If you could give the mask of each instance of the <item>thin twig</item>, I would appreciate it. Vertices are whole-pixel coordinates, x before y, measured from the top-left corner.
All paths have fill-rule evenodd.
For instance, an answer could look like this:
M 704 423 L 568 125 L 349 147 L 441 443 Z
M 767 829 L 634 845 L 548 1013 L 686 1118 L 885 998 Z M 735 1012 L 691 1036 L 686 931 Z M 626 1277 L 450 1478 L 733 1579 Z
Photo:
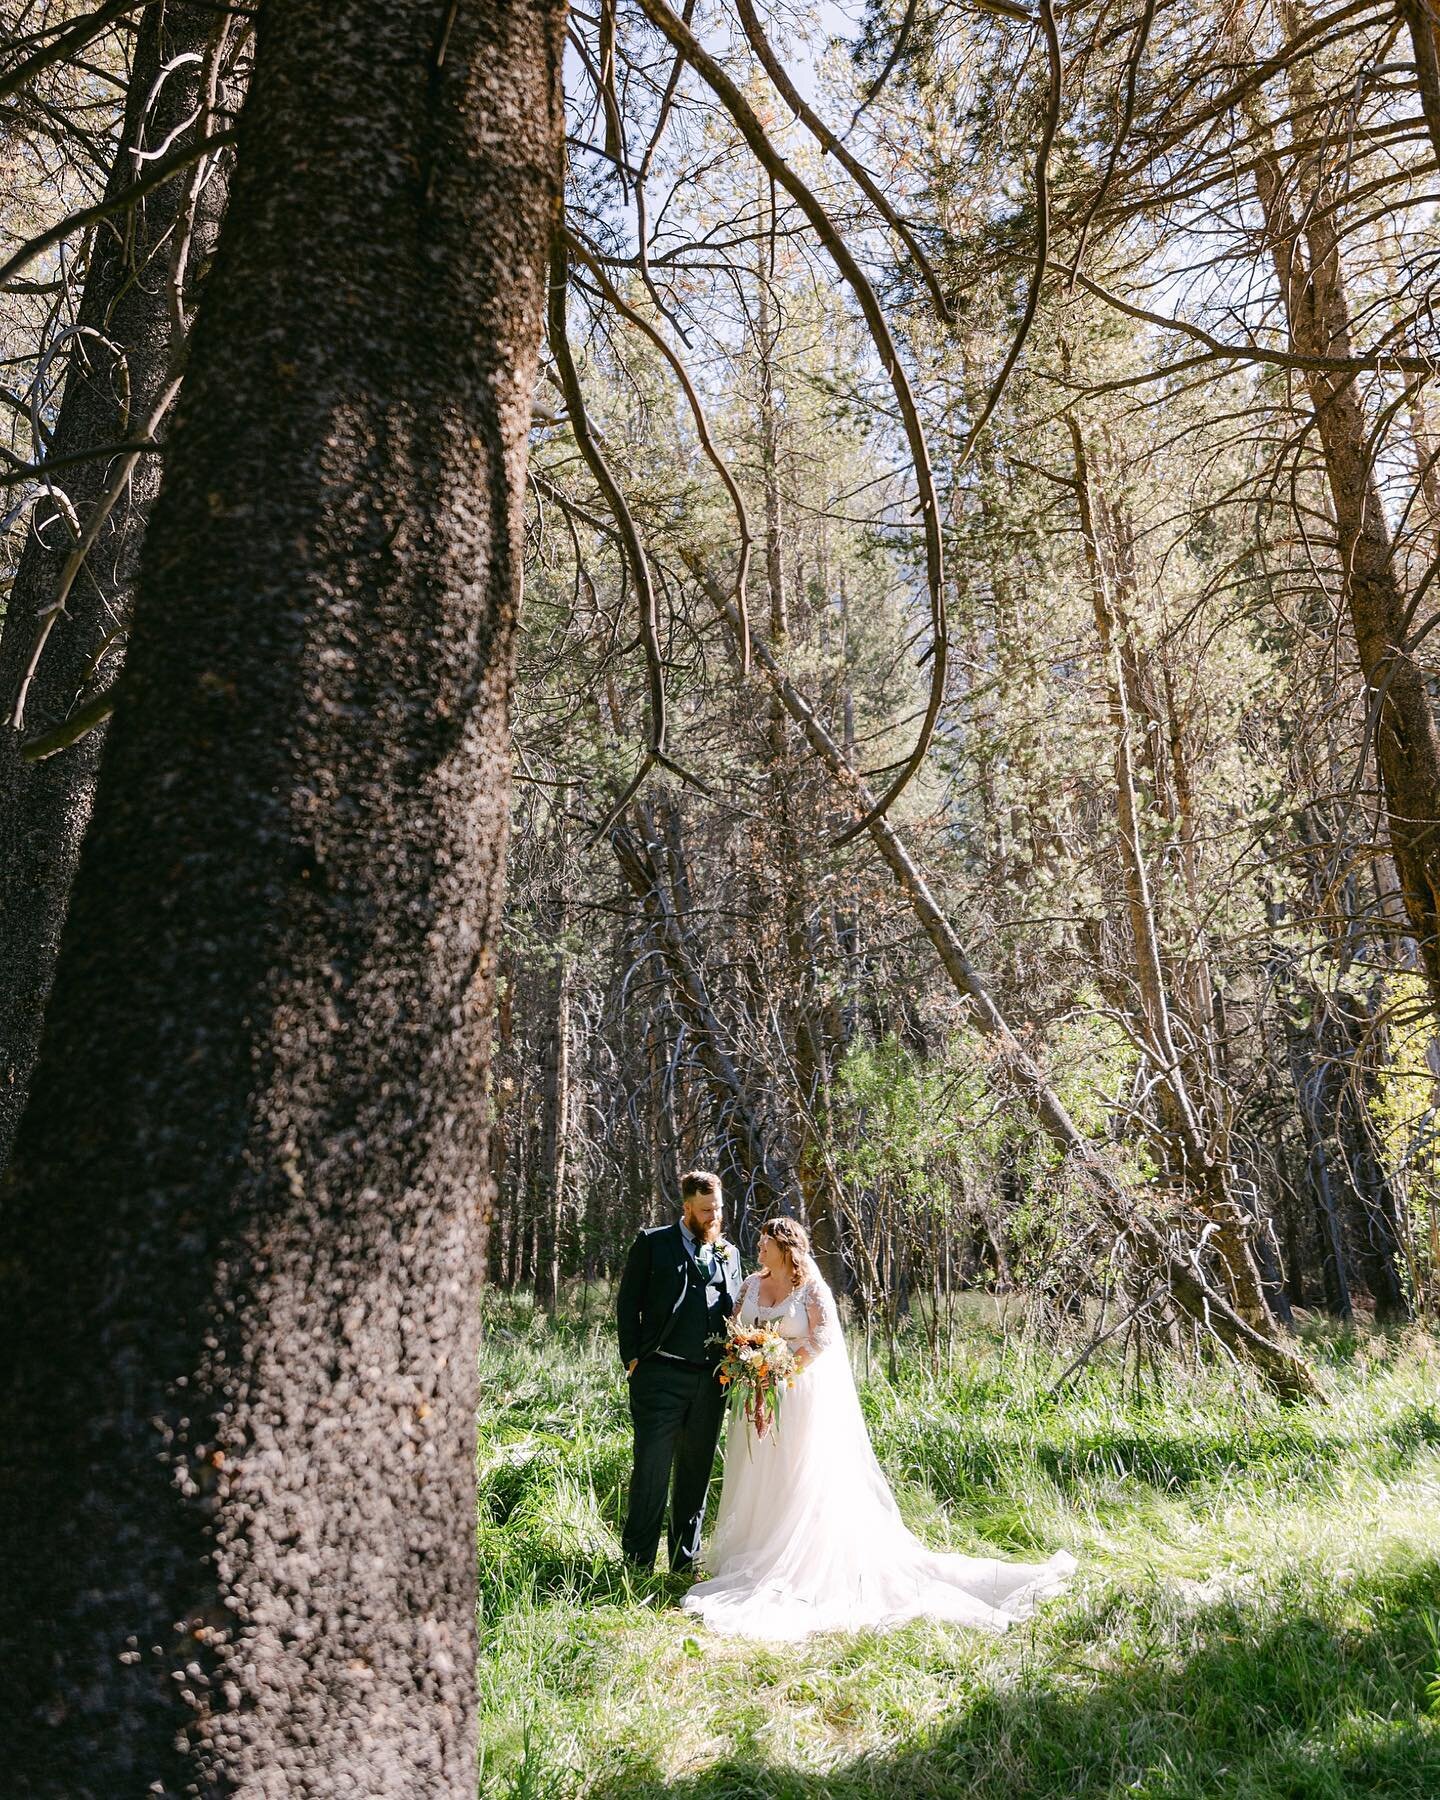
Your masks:
M 0 285 L 73 233 L 115 213 L 127 210 L 136 202 L 162 186 L 213 150 L 236 142 L 235 130 L 226 129 L 181 152 L 114 196 L 76 212 L 19 247 L 0 268 Z

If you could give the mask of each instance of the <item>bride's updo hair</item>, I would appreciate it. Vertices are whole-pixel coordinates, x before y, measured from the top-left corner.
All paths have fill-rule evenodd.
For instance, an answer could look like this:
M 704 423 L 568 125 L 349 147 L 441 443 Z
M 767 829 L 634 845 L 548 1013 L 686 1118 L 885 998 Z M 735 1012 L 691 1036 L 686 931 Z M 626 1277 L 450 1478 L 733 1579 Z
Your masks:
M 799 1288 L 805 1279 L 810 1255 L 810 1240 L 805 1228 L 792 1216 L 780 1215 L 769 1220 L 762 1229 L 761 1236 L 768 1236 L 780 1247 L 786 1258 L 793 1288 Z

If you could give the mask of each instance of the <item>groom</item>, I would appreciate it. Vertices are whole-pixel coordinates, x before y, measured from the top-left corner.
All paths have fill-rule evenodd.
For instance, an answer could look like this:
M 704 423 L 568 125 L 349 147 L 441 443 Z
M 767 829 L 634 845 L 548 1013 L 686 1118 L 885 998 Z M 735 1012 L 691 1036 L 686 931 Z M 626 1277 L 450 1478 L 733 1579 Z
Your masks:
M 722 1199 L 718 1176 L 695 1169 L 681 1178 L 682 1213 L 677 1223 L 641 1231 L 630 1249 L 617 1298 L 619 1349 L 626 1368 L 634 1436 L 633 1470 L 622 1547 L 626 1562 L 644 1571 L 652 1570 L 670 1486 L 669 1559 L 671 1572 L 689 1572 L 698 1556 L 706 1499 L 724 1407 L 724 1391 L 714 1376 L 721 1352 L 710 1340 L 722 1335 L 738 1295 L 741 1276 L 738 1252 L 721 1239 Z

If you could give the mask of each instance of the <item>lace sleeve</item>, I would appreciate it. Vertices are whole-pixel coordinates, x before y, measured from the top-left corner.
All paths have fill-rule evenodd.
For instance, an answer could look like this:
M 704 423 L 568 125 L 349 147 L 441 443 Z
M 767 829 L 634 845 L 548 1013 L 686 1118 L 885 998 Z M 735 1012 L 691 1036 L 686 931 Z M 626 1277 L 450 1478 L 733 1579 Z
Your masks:
M 737 1292 L 734 1307 L 730 1316 L 735 1319 L 740 1318 L 748 1294 L 752 1292 L 758 1284 L 760 1276 L 757 1270 L 743 1279 Z
M 795 1344 L 807 1361 L 812 1361 L 840 1340 L 838 1318 L 831 1292 L 818 1274 L 814 1274 L 798 1289 L 798 1296 L 806 1311 L 806 1332 Z

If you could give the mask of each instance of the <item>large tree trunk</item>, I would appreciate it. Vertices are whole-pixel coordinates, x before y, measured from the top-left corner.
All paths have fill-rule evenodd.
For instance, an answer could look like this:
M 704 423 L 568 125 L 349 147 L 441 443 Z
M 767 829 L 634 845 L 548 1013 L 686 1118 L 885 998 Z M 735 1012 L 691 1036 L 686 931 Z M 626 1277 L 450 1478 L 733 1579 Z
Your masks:
M 1408 29 L 1415 58 L 1416 85 L 1422 113 L 1429 133 L 1437 164 L 1440 165 L 1440 14 L 1436 11 L 1435 0 L 1400 0 L 1398 10 Z
M 1390 842 L 1407 916 L 1420 952 L 1433 1004 L 1440 1010 L 1440 731 L 1426 677 L 1407 639 L 1407 602 L 1374 468 L 1367 421 L 1353 377 L 1313 368 L 1306 375 L 1334 511 L 1341 574 L 1368 707 L 1375 711 L 1375 750 L 1384 789 Z M 1334 358 L 1352 355 L 1352 329 L 1339 245 L 1340 178 L 1319 164 L 1320 151 L 1298 172 L 1304 224 L 1292 209 L 1261 101 L 1253 94 L 1245 103 L 1252 138 L 1256 191 L 1293 349 L 1308 358 Z M 1304 66 L 1291 70 L 1291 94 L 1297 111 L 1309 114 L 1317 105 L 1313 82 Z M 1280 17 L 1292 35 L 1299 25 L 1295 7 L 1284 6 Z
M 82 530 L 91 523 L 123 459 L 113 455 L 61 467 L 52 479 L 69 506 L 44 493 L 35 506 L 0 634 L 0 1171 L 5 1167 L 28 1088 L 71 884 L 90 811 L 104 734 L 99 726 L 54 757 L 27 763 L 21 747 L 52 732 L 113 683 L 118 673 L 144 522 L 159 483 L 160 461 L 153 455 L 135 458 L 120 501 L 112 507 L 37 661 L 35 651 L 75 539 L 71 516 Z M 97 225 L 74 334 L 69 343 L 65 387 L 48 455 L 57 460 L 137 439 L 170 384 L 176 346 L 172 326 L 172 271 L 183 289 L 184 269 L 175 269 L 178 224 L 195 215 L 187 259 L 193 272 L 209 256 L 224 199 L 225 173 L 217 166 L 181 175 Z M 135 161 L 135 152 L 174 140 L 173 151 L 208 130 L 209 112 L 199 104 L 210 70 L 182 60 L 155 86 L 166 64 L 202 53 L 218 21 L 213 6 L 153 2 L 141 12 L 125 115 L 105 198 L 117 202 L 150 165 Z
M 69 1799 L 158 1794 L 473 1796 L 473 1435 L 477 1301 L 487 1197 L 483 1092 L 508 798 L 506 713 L 519 582 L 526 441 L 561 143 L 562 0 L 473 8 L 363 0 L 294 0 L 264 9 L 226 231 L 209 284 L 143 561 L 131 648 L 67 923 L 39 1060 L 4 1197 L 1 1653 L 7 1676 L 6 1774 L 22 1794 Z

